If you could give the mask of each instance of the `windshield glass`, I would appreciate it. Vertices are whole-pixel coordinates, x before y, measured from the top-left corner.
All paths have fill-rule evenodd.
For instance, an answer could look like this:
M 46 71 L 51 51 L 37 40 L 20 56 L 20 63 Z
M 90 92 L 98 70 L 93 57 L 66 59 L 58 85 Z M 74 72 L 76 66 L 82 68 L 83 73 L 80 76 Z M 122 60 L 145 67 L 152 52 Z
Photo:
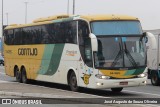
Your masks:
M 120 37 L 116 36 L 118 37 L 105 37 L 97 38 L 98 40 L 98 52 L 96 52 L 94 53 L 95 61 L 95 67 L 99 67 L 103 68 L 107 67 L 112 68 L 118 67 L 119 68 L 130 67 L 134 68 L 133 67 L 145 66 L 146 61 L 145 60 L 146 58 L 145 53 L 144 46 L 142 42 L 141 40 L 140 42 L 140 37 Z
M 95 22 L 91 22 L 92 33 L 98 36 L 107 35 L 138 35 L 142 34 L 142 31 L 141 26 L 139 21 L 99 21 Z

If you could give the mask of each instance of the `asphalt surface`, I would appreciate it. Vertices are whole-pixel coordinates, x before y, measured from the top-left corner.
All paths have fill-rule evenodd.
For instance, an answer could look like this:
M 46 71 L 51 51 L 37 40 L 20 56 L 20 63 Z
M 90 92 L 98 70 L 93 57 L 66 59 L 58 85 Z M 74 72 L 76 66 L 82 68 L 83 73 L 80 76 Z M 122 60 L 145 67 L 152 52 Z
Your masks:
M 15 78 L 5 75 L 4 68 L 3 66 L 0 66 L 0 98 L 13 98 L 9 96 L 15 96 L 15 98 L 19 97 L 20 98 L 65 98 L 69 99 L 72 98 L 76 99 L 81 98 L 99 98 L 97 99 L 106 98 L 112 98 L 117 99 L 117 98 L 121 99 L 128 98 L 160 98 L 160 95 L 159 86 L 152 86 L 149 80 L 148 79 L 148 83 L 146 86 L 136 87 L 125 88 L 121 93 L 112 93 L 110 89 L 102 90 L 85 89 L 83 88 L 78 92 L 74 92 L 70 91 L 69 87 L 65 85 L 63 85 L 52 83 L 41 82 L 35 81 L 31 81 L 31 83 L 27 84 L 20 83 L 16 82 Z M 145 106 L 148 107 L 157 107 L 160 105 L 154 104 L 139 104 L 133 105 L 134 104 L 128 106 L 132 107 L 139 107 Z M 129 105 L 124 104 L 118 105 L 120 104 L 112 104 L 114 105 L 109 105 L 107 106 L 114 107 L 126 107 Z M 95 102 L 94 100 L 88 103 L 94 104 L 95 105 L 90 105 L 93 107 L 95 106 L 96 107 Z M 82 104 L 74 106 L 75 107 L 80 107 L 84 105 Z M 105 106 L 106 105 L 99 104 L 98 107 Z M 59 105 L 60 107 L 65 105 L 60 102 L 61 105 Z M 50 107 L 50 105 L 46 105 L 46 107 Z M 88 104 L 87 107 L 91 107 Z M 86 103 L 85 101 L 81 103 Z M 70 106 L 72 107 L 74 105 Z

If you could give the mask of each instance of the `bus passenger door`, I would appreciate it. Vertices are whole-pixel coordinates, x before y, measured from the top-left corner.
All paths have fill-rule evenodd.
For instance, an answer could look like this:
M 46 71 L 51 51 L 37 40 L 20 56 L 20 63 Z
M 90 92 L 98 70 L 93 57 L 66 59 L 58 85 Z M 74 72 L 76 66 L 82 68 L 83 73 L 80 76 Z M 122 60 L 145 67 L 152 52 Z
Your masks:
M 93 73 L 92 67 L 93 65 L 92 56 L 91 43 L 91 39 L 89 37 L 89 29 L 88 24 L 84 21 L 78 21 L 78 39 L 79 43 L 80 57 L 78 64 L 79 78 L 79 85 L 83 87 L 88 87 L 88 85 L 94 80 L 91 80 L 91 76 Z

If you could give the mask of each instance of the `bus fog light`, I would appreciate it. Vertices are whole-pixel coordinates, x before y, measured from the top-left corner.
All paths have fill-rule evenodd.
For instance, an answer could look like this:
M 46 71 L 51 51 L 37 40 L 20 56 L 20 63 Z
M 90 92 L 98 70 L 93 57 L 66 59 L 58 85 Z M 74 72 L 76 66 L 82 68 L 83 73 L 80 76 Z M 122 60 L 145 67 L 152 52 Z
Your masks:
M 103 85 L 103 83 L 97 83 L 98 87 L 99 86 Z
M 148 82 L 146 81 L 141 82 L 145 84 Z

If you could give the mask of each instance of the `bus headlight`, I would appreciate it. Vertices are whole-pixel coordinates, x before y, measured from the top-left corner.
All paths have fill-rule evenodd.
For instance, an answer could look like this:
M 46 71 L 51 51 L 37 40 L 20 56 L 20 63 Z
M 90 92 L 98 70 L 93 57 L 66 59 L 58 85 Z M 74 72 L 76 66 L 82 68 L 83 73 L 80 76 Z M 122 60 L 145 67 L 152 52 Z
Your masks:
M 108 76 L 106 76 L 99 74 L 94 75 L 99 79 L 110 79 L 110 77 Z
M 141 73 L 143 74 L 139 74 L 138 77 L 141 78 L 148 76 L 147 75 L 147 73 Z

